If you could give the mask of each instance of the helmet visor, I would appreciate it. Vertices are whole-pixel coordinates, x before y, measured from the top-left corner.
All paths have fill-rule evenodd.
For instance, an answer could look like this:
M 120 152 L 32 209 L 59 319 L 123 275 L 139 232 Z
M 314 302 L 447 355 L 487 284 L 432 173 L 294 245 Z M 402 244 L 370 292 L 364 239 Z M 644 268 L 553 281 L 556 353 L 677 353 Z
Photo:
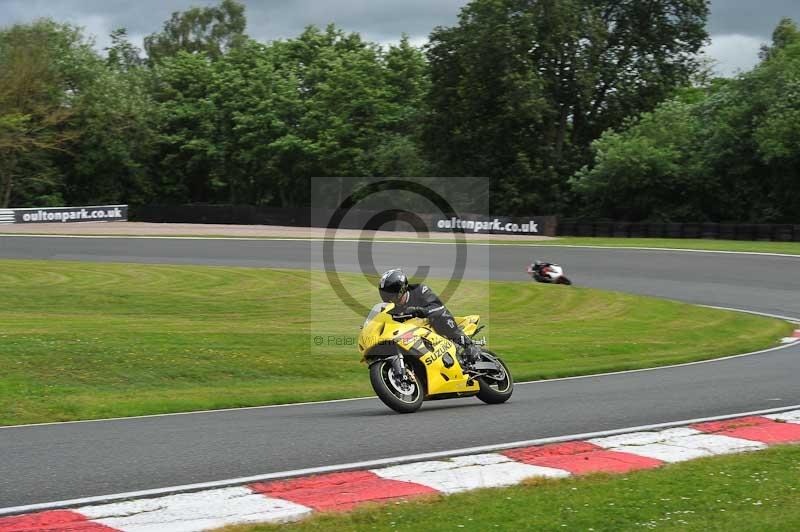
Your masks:
M 398 283 L 398 284 L 389 286 L 379 289 L 380 295 L 383 301 L 387 303 L 397 303 L 405 292 L 404 287 Z

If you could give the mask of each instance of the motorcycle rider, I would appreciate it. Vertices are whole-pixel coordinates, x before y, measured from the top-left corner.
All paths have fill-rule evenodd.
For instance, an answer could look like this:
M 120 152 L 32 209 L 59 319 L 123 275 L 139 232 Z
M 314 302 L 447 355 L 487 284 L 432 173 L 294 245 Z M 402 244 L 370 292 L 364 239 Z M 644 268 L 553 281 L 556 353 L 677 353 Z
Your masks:
M 551 265 L 551 263 L 537 260 L 531 267 L 529 271 L 537 278 L 549 280 L 549 277 L 546 278 L 547 270 Z
M 467 366 L 478 361 L 481 350 L 457 325 L 453 316 L 439 298 L 426 284 L 409 284 L 407 277 L 400 269 L 392 269 L 382 275 L 379 282 L 379 292 L 383 301 L 396 304 L 391 314 L 400 315 L 404 314 L 427 319 L 436 333 L 452 341 L 463 348 L 461 356 Z

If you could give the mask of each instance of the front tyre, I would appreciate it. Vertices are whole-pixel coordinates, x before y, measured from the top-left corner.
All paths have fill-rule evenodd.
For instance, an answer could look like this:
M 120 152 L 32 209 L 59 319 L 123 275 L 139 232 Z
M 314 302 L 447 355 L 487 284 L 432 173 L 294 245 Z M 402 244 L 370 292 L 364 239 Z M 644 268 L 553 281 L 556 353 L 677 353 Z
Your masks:
M 498 364 L 502 367 L 502 371 L 498 371 L 495 379 L 487 377 L 478 377 L 477 379 L 480 389 L 477 396 L 480 400 L 488 404 L 500 404 L 506 402 L 511 396 L 513 392 L 513 378 L 504 361 L 488 350 L 484 350 L 480 356 L 485 359 Z
M 412 368 L 406 366 L 406 374 L 404 378 L 395 374 L 390 360 L 382 360 L 370 365 L 370 382 L 376 394 L 383 403 L 393 410 L 399 413 L 412 413 L 418 410 L 422 405 L 424 398 L 422 387 Z

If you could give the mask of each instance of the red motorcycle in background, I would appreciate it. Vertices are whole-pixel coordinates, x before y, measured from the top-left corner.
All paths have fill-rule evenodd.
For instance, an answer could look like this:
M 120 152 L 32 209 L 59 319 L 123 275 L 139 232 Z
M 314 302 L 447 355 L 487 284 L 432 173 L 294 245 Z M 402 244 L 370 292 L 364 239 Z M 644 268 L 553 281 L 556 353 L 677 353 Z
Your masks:
M 536 261 L 527 268 L 527 272 L 535 280 L 542 283 L 572 285 L 571 280 L 564 275 L 564 270 L 560 265 L 541 261 Z

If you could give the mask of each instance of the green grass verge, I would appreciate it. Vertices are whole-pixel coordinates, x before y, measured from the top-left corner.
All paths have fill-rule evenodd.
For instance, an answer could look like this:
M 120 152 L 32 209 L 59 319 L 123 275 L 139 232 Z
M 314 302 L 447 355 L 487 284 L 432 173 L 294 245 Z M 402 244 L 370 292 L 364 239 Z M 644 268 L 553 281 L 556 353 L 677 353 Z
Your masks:
M 170 266 L 0 260 L 0 379 L 0 425 L 98 418 L 284 403 L 371 395 L 367 374 L 352 343 L 364 318 L 341 305 L 323 274 L 300 271 L 196 266 Z M 530 282 L 464 282 L 449 305 L 456 314 L 479 313 L 485 317 L 489 345 L 507 360 L 518 381 L 648 367 L 705 359 L 769 347 L 793 328 L 783 321 L 586 288 L 542 285 Z M 358 300 L 370 306 L 376 299 L 375 281 L 354 274 L 341 276 L 346 286 Z M 313 337 L 322 336 L 325 345 L 315 346 Z M 438 291 L 444 284 L 431 282 Z
M 370 530 L 429 531 L 474 530 L 607 531 L 667 530 L 672 531 L 733 531 L 783 532 L 800 529 L 800 446 L 786 446 L 742 455 L 701 459 L 668 466 L 659 469 L 614 476 L 594 475 L 558 480 L 529 481 L 511 488 L 489 489 L 448 496 L 434 496 L 414 501 L 367 507 L 346 514 L 322 514 L 293 525 L 283 525 L 279 529 L 293 531 L 334 530 L 341 532 Z M 226 527 L 225 532 L 270 532 L 279 528 L 273 525 Z

